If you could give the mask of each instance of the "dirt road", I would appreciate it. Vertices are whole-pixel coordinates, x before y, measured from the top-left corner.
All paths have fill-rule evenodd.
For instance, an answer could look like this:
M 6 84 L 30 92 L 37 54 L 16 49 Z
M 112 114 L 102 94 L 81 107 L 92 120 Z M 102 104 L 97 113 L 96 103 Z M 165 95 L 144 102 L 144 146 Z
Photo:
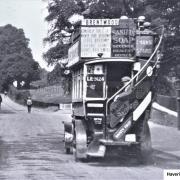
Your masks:
M 5 180 L 62 180 L 66 179 L 71 180 L 111 180 L 109 179 L 118 180 L 159 180 L 163 179 L 163 169 L 180 169 L 180 132 L 173 128 L 168 128 L 150 123 L 151 127 L 153 146 L 154 150 L 152 159 L 147 165 L 138 164 L 135 158 L 130 159 L 126 156 L 116 158 L 97 159 L 87 163 L 75 162 L 72 155 L 66 155 L 64 152 L 62 139 L 63 137 L 63 132 L 62 121 L 70 118 L 69 114 L 61 112 L 48 112 L 44 110 L 33 109 L 31 114 L 28 114 L 26 108 L 13 102 L 7 97 L 3 97 L 2 109 L 0 113 L 0 179 Z

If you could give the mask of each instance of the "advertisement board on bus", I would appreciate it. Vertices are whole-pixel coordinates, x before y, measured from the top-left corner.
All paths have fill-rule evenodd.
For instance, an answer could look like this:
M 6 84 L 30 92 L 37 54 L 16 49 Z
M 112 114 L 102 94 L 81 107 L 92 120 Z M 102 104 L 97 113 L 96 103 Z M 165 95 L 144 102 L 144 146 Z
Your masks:
M 129 20 L 121 20 L 119 26 L 112 26 L 112 39 L 111 52 L 111 56 L 114 57 L 130 57 L 134 56 L 135 50 L 135 38 L 136 28 L 135 23 Z
M 68 53 L 68 63 L 67 67 L 69 67 L 79 62 L 80 60 L 80 55 L 79 57 L 80 52 L 79 54 L 80 48 L 79 41 L 78 41 L 75 43 L 69 48 Z
M 147 36 L 138 35 L 137 37 L 136 35 L 136 56 L 141 57 L 150 57 L 153 51 L 153 47 L 154 43 L 153 38 L 154 40 L 153 36 L 149 36 L 145 35 Z
M 86 57 L 98 57 L 98 54 L 101 53 L 103 54 L 103 57 L 111 57 L 111 27 L 82 27 L 81 30 L 81 57 L 85 58 Z

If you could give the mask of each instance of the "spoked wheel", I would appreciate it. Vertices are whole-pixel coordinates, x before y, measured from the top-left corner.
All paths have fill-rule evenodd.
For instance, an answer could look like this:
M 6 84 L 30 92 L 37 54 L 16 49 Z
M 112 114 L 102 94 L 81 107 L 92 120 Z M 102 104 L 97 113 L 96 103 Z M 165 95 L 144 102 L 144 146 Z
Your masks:
M 88 158 L 86 154 L 87 148 L 87 138 L 86 131 L 81 120 L 76 120 L 75 123 L 74 135 L 73 142 L 73 153 L 75 161 L 83 161 L 83 162 L 87 161 Z
M 73 138 L 72 131 L 70 131 L 70 128 L 68 129 L 67 123 L 64 128 L 64 138 L 63 142 L 64 140 L 64 145 L 65 153 L 67 154 L 71 154 L 72 152 L 72 146 Z
M 148 162 L 151 158 L 152 153 L 152 149 L 151 138 L 150 131 L 148 123 L 147 122 L 144 128 L 144 132 L 142 132 L 142 134 L 140 136 L 140 144 L 138 150 L 139 151 L 138 154 L 138 158 L 139 162 L 144 163 Z
M 142 125 L 140 129 L 141 130 L 139 136 L 139 141 L 140 143 L 138 147 L 137 148 L 137 157 L 139 162 L 142 163 L 146 163 L 151 159 L 152 151 L 151 137 L 150 132 L 149 126 L 147 122 L 143 122 L 145 123 L 142 123 Z
M 77 156 L 76 143 L 76 133 L 74 132 L 73 146 L 73 154 L 75 161 L 79 161 L 79 160 Z
M 74 135 L 73 146 L 72 150 L 74 158 L 76 162 L 89 162 L 90 158 L 89 156 L 84 157 L 80 157 L 82 156 L 78 153 L 77 154 L 76 142 L 77 144 L 76 139 L 76 132 Z

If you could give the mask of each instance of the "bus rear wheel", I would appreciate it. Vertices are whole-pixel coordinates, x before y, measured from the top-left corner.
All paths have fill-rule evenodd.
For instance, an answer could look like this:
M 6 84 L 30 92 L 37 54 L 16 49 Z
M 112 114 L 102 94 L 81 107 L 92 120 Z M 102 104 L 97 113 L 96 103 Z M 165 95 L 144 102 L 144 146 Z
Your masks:
M 139 139 L 139 143 L 140 143 L 136 149 L 137 154 L 137 158 L 140 163 L 147 163 L 151 160 L 152 150 L 151 138 L 150 129 L 148 124 L 146 120 L 145 122 L 142 123 L 140 128 Z
M 83 124 L 82 120 L 75 120 L 74 136 L 73 143 L 73 152 L 75 160 L 76 161 L 86 161 L 87 157 L 86 153 L 87 151 L 87 136 L 85 128 Z

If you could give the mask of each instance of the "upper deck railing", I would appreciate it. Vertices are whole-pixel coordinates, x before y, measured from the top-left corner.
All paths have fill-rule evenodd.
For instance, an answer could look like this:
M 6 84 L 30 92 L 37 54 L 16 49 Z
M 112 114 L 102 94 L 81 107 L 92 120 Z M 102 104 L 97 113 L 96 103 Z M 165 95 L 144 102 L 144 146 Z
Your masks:
M 153 52 L 149 58 L 146 62 L 142 67 L 135 75 L 126 85 L 121 88 L 113 95 L 108 99 L 107 98 L 106 107 L 106 116 L 108 113 L 108 106 L 111 100 L 113 100 L 113 98 L 119 94 L 136 79 L 139 75 L 145 71 L 146 71 L 146 70 L 148 66 L 152 61 L 154 57 L 157 53 L 161 46 L 163 40 L 164 32 L 164 26 L 160 26 L 159 28 L 161 28 L 161 34 L 159 40 L 159 41 L 156 46 Z M 159 60 L 157 57 L 156 60 L 154 63 L 153 67 L 152 68 L 152 72 L 153 70 L 156 66 Z M 140 81 L 136 83 L 135 86 L 137 86 L 140 82 Z M 143 78 L 144 79 L 147 75 Z

